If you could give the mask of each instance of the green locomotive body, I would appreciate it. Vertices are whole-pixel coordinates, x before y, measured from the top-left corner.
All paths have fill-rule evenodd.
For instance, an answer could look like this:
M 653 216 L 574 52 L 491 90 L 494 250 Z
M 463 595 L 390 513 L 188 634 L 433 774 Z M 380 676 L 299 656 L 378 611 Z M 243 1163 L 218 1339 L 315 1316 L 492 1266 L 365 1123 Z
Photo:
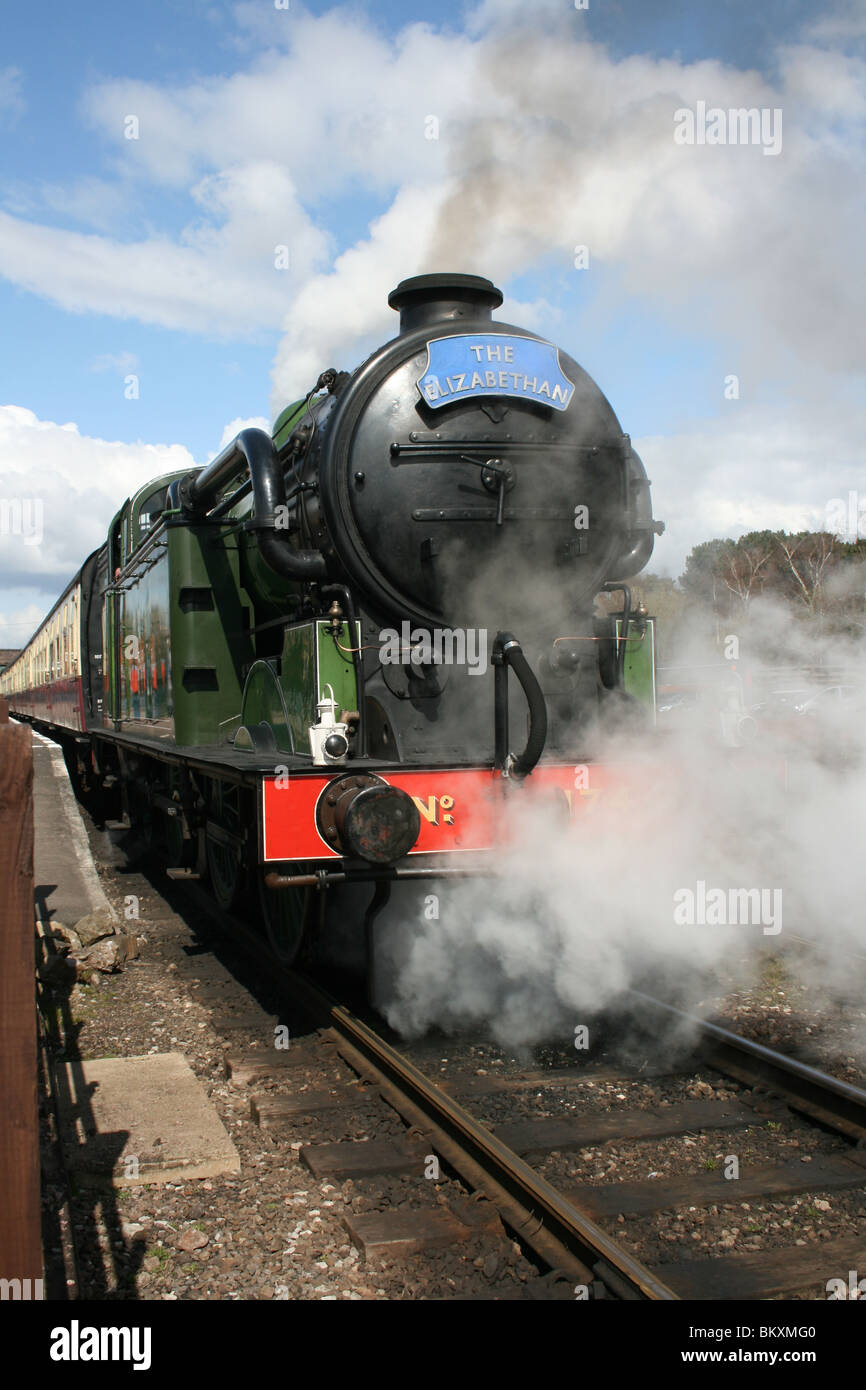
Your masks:
M 655 703 L 654 623 L 632 604 L 628 580 L 650 557 L 654 532 L 647 475 L 601 392 L 572 359 L 531 333 L 490 321 L 501 294 L 478 276 L 427 276 L 403 283 L 390 299 L 401 312 L 401 332 L 351 374 L 326 371 L 306 397 L 283 410 L 271 435 L 247 429 L 204 469 L 155 478 L 126 502 L 70 587 L 58 649 L 75 653 L 61 677 L 75 686 L 75 717 L 54 696 L 60 676 L 32 659 L 45 645 L 40 631 L 0 681 L 16 712 L 65 742 L 81 788 L 104 798 L 112 831 L 158 846 L 175 874 L 207 878 L 225 908 L 254 895 L 276 952 L 292 960 L 312 922 L 314 893 L 331 883 L 374 884 L 379 906 L 391 881 L 480 871 L 497 845 L 503 797 L 556 791 L 568 816 L 590 780 L 598 791 L 610 776 L 592 761 L 600 727 L 653 727 Z M 600 610 L 595 598 L 614 589 L 624 594 L 619 613 Z M 372 909 L 357 915 L 370 928 Z

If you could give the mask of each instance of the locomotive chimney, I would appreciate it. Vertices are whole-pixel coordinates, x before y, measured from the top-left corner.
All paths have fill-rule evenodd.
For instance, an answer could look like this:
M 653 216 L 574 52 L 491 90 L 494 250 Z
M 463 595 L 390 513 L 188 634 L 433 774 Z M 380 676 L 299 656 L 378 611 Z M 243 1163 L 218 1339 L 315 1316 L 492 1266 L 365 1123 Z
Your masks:
M 388 297 L 389 306 L 400 311 L 400 332 L 405 333 L 439 324 L 453 323 L 461 318 L 490 321 L 493 309 L 499 307 L 504 299 L 501 291 L 485 278 L 471 275 L 435 273 L 410 278 L 401 282 Z

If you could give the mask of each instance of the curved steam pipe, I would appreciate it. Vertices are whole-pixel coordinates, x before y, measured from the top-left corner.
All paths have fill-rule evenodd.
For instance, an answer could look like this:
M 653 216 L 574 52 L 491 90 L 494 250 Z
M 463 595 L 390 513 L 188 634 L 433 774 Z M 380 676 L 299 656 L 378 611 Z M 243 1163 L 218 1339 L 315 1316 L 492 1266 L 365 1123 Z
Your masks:
M 264 430 L 250 427 L 244 430 L 208 465 L 197 473 L 191 473 L 177 485 L 177 502 L 184 513 L 190 517 L 205 516 L 217 493 L 245 466 L 251 481 L 254 506 L 249 528 L 255 531 L 259 552 L 269 568 L 279 575 L 293 580 L 312 581 L 326 578 L 328 573 L 325 557 L 320 550 L 296 550 L 289 545 L 287 533 L 276 530 L 276 509 L 287 505 L 282 466 L 272 439 Z
M 526 745 L 519 755 L 508 754 L 504 762 L 504 769 L 508 775 L 519 779 L 529 774 L 538 762 L 545 745 L 548 727 L 546 706 L 542 690 L 516 638 L 509 632 L 499 632 L 494 642 L 492 656 L 500 689 L 495 690 L 498 741 L 504 731 L 507 738 L 507 695 L 505 688 L 508 667 L 514 670 L 529 706 L 530 726 Z

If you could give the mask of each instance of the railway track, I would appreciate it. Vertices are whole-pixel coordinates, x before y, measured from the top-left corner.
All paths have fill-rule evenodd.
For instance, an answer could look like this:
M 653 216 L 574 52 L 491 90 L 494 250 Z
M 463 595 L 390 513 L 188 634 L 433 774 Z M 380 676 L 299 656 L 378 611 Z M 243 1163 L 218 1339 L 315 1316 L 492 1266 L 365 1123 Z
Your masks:
M 447 1275 L 448 1259 L 499 1271 L 502 1279 L 464 1296 L 645 1300 L 823 1297 L 828 1279 L 866 1265 L 866 1091 L 643 994 L 634 994 L 634 1010 L 659 1032 L 661 1021 L 690 1029 L 697 1045 L 689 1061 L 666 1071 L 593 1062 L 504 1073 L 462 1064 L 442 1075 L 427 1044 L 395 1047 L 369 1018 L 359 1017 L 310 978 L 278 966 L 251 923 L 225 918 L 195 884 L 171 885 L 174 909 L 162 918 L 169 933 L 175 919 L 192 923 L 200 945 L 191 956 L 199 985 L 215 931 L 227 929 L 269 991 L 287 1002 L 288 1013 L 254 1015 L 243 1000 L 250 987 L 249 964 L 237 980 L 219 961 L 210 992 L 214 1030 L 221 1036 L 230 1091 L 277 1152 L 290 1152 L 308 1178 L 332 1195 L 352 1247 L 371 1265 L 411 1268 L 429 1258 L 439 1262 L 444 1286 L 462 1282 Z M 757 1252 L 653 1259 L 635 1253 L 632 1230 L 663 1213 L 675 1232 L 679 1214 L 769 1204 L 784 1211 L 812 1193 L 861 1203 L 851 1235 L 815 1243 L 796 1234 L 801 1223 L 788 1219 L 792 1240 Z M 784 1163 L 746 1163 L 736 1175 L 708 1167 L 668 1174 L 665 1169 L 635 1181 L 588 1181 L 570 1159 L 615 1152 L 614 1172 L 654 1145 L 692 1145 L 719 1135 L 735 1159 L 746 1135 L 784 1130 L 789 1154 L 802 1144 L 803 1151 Z M 291 1048 L 273 1047 L 274 1018 L 290 1017 Z M 664 1094 L 640 1098 L 650 1079 Z M 122 890 L 147 884 L 125 874 Z M 820 1152 L 804 1152 L 820 1135 Z
M 849 1148 L 807 1167 L 802 1162 L 735 1177 L 737 1199 L 787 1196 L 819 1190 L 866 1192 L 866 1091 L 708 1022 L 690 1016 L 642 993 L 641 1004 L 696 1028 L 703 1066 L 742 1086 L 741 1099 L 727 1105 L 716 1100 L 698 1101 L 660 1113 L 640 1111 L 589 1120 L 526 1120 L 499 1124 L 493 1132 L 469 1107 L 483 1089 L 470 1077 L 450 1077 L 446 1090 L 370 1027 L 308 980 L 298 976 L 287 985 L 323 1028 L 330 1029 L 334 1048 L 470 1186 L 492 1203 L 504 1224 L 553 1271 L 576 1285 L 578 1296 L 658 1300 L 702 1298 L 757 1299 L 793 1294 L 814 1282 L 815 1251 L 806 1244 L 760 1256 L 689 1260 L 651 1267 L 628 1254 L 604 1228 L 605 1220 L 718 1200 L 720 1191 L 693 1179 L 563 1189 L 544 1177 L 525 1157 L 596 1142 L 647 1139 L 713 1129 L 735 1130 L 758 1119 L 779 1127 L 783 1111 L 840 1136 Z M 862 1235 L 832 1244 L 823 1253 L 827 1274 L 866 1263 L 866 1228 Z M 588 1067 L 558 1082 L 572 1087 L 605 1073 L 622 1084 L 625 1076 Z M 530 1081 L 537 1095 L 544 1079 Z M 463 1105 L 456 1097 L 461 1091 L 470 1093 Z M 508 1085 L 491 1089 L 501 1095 Z

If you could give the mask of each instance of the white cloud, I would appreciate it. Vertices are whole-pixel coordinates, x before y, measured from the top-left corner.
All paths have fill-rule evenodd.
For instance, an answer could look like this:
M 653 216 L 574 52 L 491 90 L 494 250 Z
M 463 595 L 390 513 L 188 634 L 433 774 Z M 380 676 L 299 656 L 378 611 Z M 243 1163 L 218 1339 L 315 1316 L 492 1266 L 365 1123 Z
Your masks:
M 810 45 L 790 45 L 780 49 L 781 71 L 787 97 L 795 101 L 804 114 L 810 110 L 818 115 L 823 126 L 830 119 L 860 124 L 866 116 L 866 63 L 860 58 L 818 48 Z
M 398 194 L 388 211 L 371 225 L 370 237 L 340 255 L 331 272 L 314 277 L 300 290 L 285 321 L 285 330 L 274 365 L 274 391 L 272 401 L 274 412 L 311 388 L 324 367 L 353 365 L 367 348 L 396 335 L 399 327 L 397 317 L 387 304 L 387 294 L 401 280 L 416 273 L 426 262 L 431 234 L 430 211 L 441 199 L 441 193 L 422 184 L 407 186 Z
M 710 59 L 692 63 L 636 55 L 619 61 L 566 25 L 553 36 L 535 26 L 515 31 L 500 22 L 514 8 L 487 6 L 498 22 L 473 45 L 473 78 L 464 103 L 455 102 L 439 136 L 447 167 L 410 173 L 366 236 L 300 292 L 288 312 L 274 371 L 274 406 L 307 384 L 342 344 L 344 366 L 393 324 L 383 310 L 385 292 L 404 275 L 420 269 L 474 271 L 502 280 L 544 263 L 570 271 L 573 245 L 585 244 L 608 280 L 593 308 L 595 316 L 643 301 L 680 331 L 729 344 L 753 394 L 774 379 L 815 379 L 814 364 L 844 372 L 866 368 L 866 282 L 859 270 L 865 222 L 859 196 L 864 162 L 860 122 L 866 67 L 859 59 L 800 44 L 781 49 L 778 83 Z M 771 159 L 755 146 L 685 147 L 673 143 L 674 111 L 701 101 L 727 109 L 752 106 L 783 110 L 783 151 Z
M 204 170 L 236 169 L 255 158 L 286 169 L 309 202 L 343 191 L 346 184 L 385 192 L 399 186 L 423 162 L 424 169 L 441 167 L 441 146 L 425 138 L 425 117 L 436 113 L 444 125 L 452 112 L 471 103 L 477 50 L 462 34 L 437 33 L 427 24 L 409 24 L 392 40 L 379 34 L 362 15 L 334 9 L 317 18 L 301 13 L 292 18 L 289 52 L 270 51 L 252 58 L 248 67 L 223 79 L 205 78 L 177 88 L 121 79 L 96 84 L 83 97 L 84 116 L 112 146 L 119 169 L 185 188 Z M 131 113 L 139 119 L 139 140 L 124 139 L 124 120 Z
M 75 178 L 71 183 L 43 182 L 28 191 L 19 182 L 14 186 L 13 198 L 6 198 L 7 210 L 32 218 L 45 215 L 46 210 L 51 214 L 58 214 L 91 230 L 110 233 L 132 215 L 141 216 L 141 192 L 130 179 L 111 179 L 86 176 Z
M 699 422 L 691 429 L 675 435 L 635 438 L 634 443 L 652 481 L 654 515 L 665 522 L 666 533 L 657 541 L 649 569 L 676 577 L 682 572 L 686 555 L 700 541 L 741 535 L 759 529 L 809 530 L 826 528 L 828 503 L 855 490 L 866 497 L 866 468 L 859 442 L 866 428 L 866 408 L 804 412 L 791 403 L 784 409 L 748 409 L 733 401 L 723 419 Z
M 711 532 L 756 524 L 804 524 L 823 503 L 808 487 L 836 496 L 845 485 L 823 481 L 832 465 L 851 472 L 864 421 L 846 405 L 851 379 L 866 367 L 866 281 L 862 275 L 865 63 L 831 45 L 857 33 L 854 8 L 841 7 L 779 48 L 772 78 L 711 59 L 692 62 L 637 54 L 620 60 L 586 38 L 580 14 L 546 2 L 544 26 L 522 0 L 484 0 L 464 34 L 411 23 L 391 39 L 350 10 L 257 19 L 248 5 L 240 11 L 258 47 L 245 52 L 235 73 L 175 87 L 121 80 L 99 83 L 84 95 L 85 116 L 106 140 L 123 187 L 186 193 L 195 211 L 180 231 L 160 226 L 134 243 L 0 216 L 0 273 L 67 308 L 126 316 L 202 333 L 240 336 L 282 328 L 274 363 L 273 411 L 308 390 L 324 366 L 349 367 L 398 328 L 385 297 L 398 280 L 421 270 L 476 271 L 502 282 L 545 265 L 570 276 L 574 245 L 590 247 L 588 310 L 558 336 L 567 343 L 638 305 L 682 335 L 714 345 L 753 406 L 647 444 L 660 503 L 680 547 Z M 673 143 L 674 111 L 700 102 L 723 107 L 778 107 L 783 113 L 783 150 L 770 159 L 757 147 L 684 147 Z M 342 251 L 325 227 L 359 192 L 382 208 L 365 233 Z M 558 305 L 504 306 L 503 315 L 528 325 L 556 321 Z M 140 122 L 139 140 L 124 140 L 123 121 L 133 113 Z M 291 248 L 288 271 L 273 268 L 278 245 Z
M 190 192 L 205 214 L 185 227 L 178 242 L 161 233 L 136 242 L 120 243 L 107 236 L 65 231 L 0 213 L 0 274 L 72 311 L 101 313 L 220 336 L 248 336 L 276 327 L 289 304 L 297 281 L 303 281 L 325 258 L 329 245 L 328 235 L 316 228 L 300 204 L 289 175 L 260 161 L 200 180 Z M 290 246 L 290 269 L 277 268 L 277 247 Z
M 332 11 L 319 18 L 293 14 L 291 52 L 257 55 L 248 69 L 224 78 L 199 80 L 179 89 L 124 79 L 101 83 L 85 93 L 84 116 L 109 143 L 117 181 L 134 199 L 136 190 L 155 184 L 186 194 L 197 206 L 196 216 L 176 235 L 157 228 L 145 239 L 130 241 L 66 230 L 32 219 L 26 190 L 16 185 L 13 202 L 19 216 L 0 215 L 0 275 L 71 310 L 106 313 L 203 333 L 244 335 L 280 325 L 297 293 L 335 252 L 332 237 L 322 224 L 322 201 L 367 189 L 387 198 L 408 178 L 441 177 L 446 157 L 442 142 L 425 138 L 431 114 L 446 132 L 453 115 L 470 103 L 477 52 L 462 35 L 439 35 L 423 23 L 406 26 L 393 42 L 378 35 L 362 16 Z M 104 232 L 114 213 L 123 220 L 106 184 L 78 178 L 66 191 L 54 184 L 32 192 L 29 201 L 80 221 L 87 218 Z M 275 270 L 275 247 L 289 247 L 289 270 Z M 132 114 L 139 120 L 138 139 L 124 138 L 124 121 Z
M 502 279 L 555 257 L 566 267 L 573 244 L 588 243 L 594 262 L 619 276 L 618 292 L 647 298 L 689 328 L 700 304 L 708 331 L 750 343 L 757 363 L 783 345 L 798 354 L 815 352 L 846 370 L 866 363 L 866 291 L 860 273 L 863 90 L 866 68 L 860 59 L 808 42 L 780 47 L 776 82 L 713 60 L 687 63 L 641 55 L 615 60 L 603 46 L 587 41 L 581 14 L 549 5 L 553 29 L 508 0 L 490 0 L 475 11 L 469 35 L 414 23 L 388 38 L 353 11 L 268 16 L 268 50 L 244 56 L 245 68 L 178 87 L 118 79 L 97 84 L 82 99 L 85 116 L 107 141 L 121 182 L 131 189 L 153 183 L 186 193 L 199 210 L 179 233 L 158 230 L 136 243 L 83 235 L 14 218 L 0 220 L 0 272 L 69 309 L 112 313 L 212 334 L 241 334 L 289 325 L 276 372 L 277 397 L 300 388 L 337 341 L 348 364 L 355 345 L 391 322 L 362 277 L 388 257 L 388 288 L 409 268 L 477 269 Z M 673 112 L 698 100 L 722 106 L 779 106 L 785 116 L 783 153 L 769 160 L 757 148 L 681 147 L 673 142 Z M 362 192 L 382 200 L 383 211 L 362 241 L 339 257 L 327 231 L 328 201 Z M 68 211 L 104 217 L 100 193 L 80 185 L 69 192 Z M 308 329 L 294 368 L 291 345 L 298 316 Z M 290 247 L 289 272 L 273 270 L 275 246 Z M 311 315 L 310 284 L 332 304 Z M 140 138 L 124 139 L 124 120 L 135 114 Z M 325 292 L 331 281 L 347 291 L 352 303 Z M 431 116 L 438 121 L 438 138 L 428 139 Z
M 21 645 L 90 552 L 104 543 L 111 520 L 126 498 L 150 479 L 172 471 L 185 472 L 197 466 L 192 454 L 182 445 L 116 442 L 82 435 L 76 424 L 41 420 L 27 408 L 0 405 L 0 591 L 4 592 L 4 613 L 0 614 L 0 647 Z M 221 435 L 220 450 L 245 427 L 271 428 L 263 417 L 238 418 L 226 423 Z M 41 598 L 38 602 L 29 600 L 35 590 Z
M 0 538 L 0 588 L 19 591 L 27 586 L 43 591 L 54 584 L 58 590 L 76 571 L 88 554 L 104 541 L 111 518 L 133 490 L 162 473 L 195 467 L 193 458 L 184 446 L 108 441 L 81 435 L 75 424 L 44 421 L 23 407 L 0 406 L 0 500 L 7 504 L 3 515 L 8 519 Z
M 249 428 L 259 428 L 270 434 L 271 422 L 263 417 L 239 417 L 226 424 L 223 430 L 218 449 L 209 456 L 208 461 L 214 457 L 243 430 Z
M 534 0 L 531 11 L 527 10 L 526 0 L 481 0 L 467 15 L 467 28 L 470 33 L 479 34 L 498 28 L 509 28 L 518 25 L 526 25 L 528 20 L 534 25 L 543 24 L 548 31 L 551 26 L 564 31 L 567 22 L 575 18 L 580 22 L 580 16 L 570 3 L 564 5 L 561 0 Z
M 819 17 L 807 24 L 804 30 L 805 36 L 816 42 L 836 43 L 866 38 L 866 12 L 863 7 L 862 0 L 837 0 L 837 4 L 832 4 L 822 7 Z
M 27 603 L 20 606 L 10 606 L 7 598 L 7 610 L 0 612 L 0 648 L 17 650 L 22 648 L 30 638 L 54 601 L 52 596 L 42 605 L 35 603 Z

